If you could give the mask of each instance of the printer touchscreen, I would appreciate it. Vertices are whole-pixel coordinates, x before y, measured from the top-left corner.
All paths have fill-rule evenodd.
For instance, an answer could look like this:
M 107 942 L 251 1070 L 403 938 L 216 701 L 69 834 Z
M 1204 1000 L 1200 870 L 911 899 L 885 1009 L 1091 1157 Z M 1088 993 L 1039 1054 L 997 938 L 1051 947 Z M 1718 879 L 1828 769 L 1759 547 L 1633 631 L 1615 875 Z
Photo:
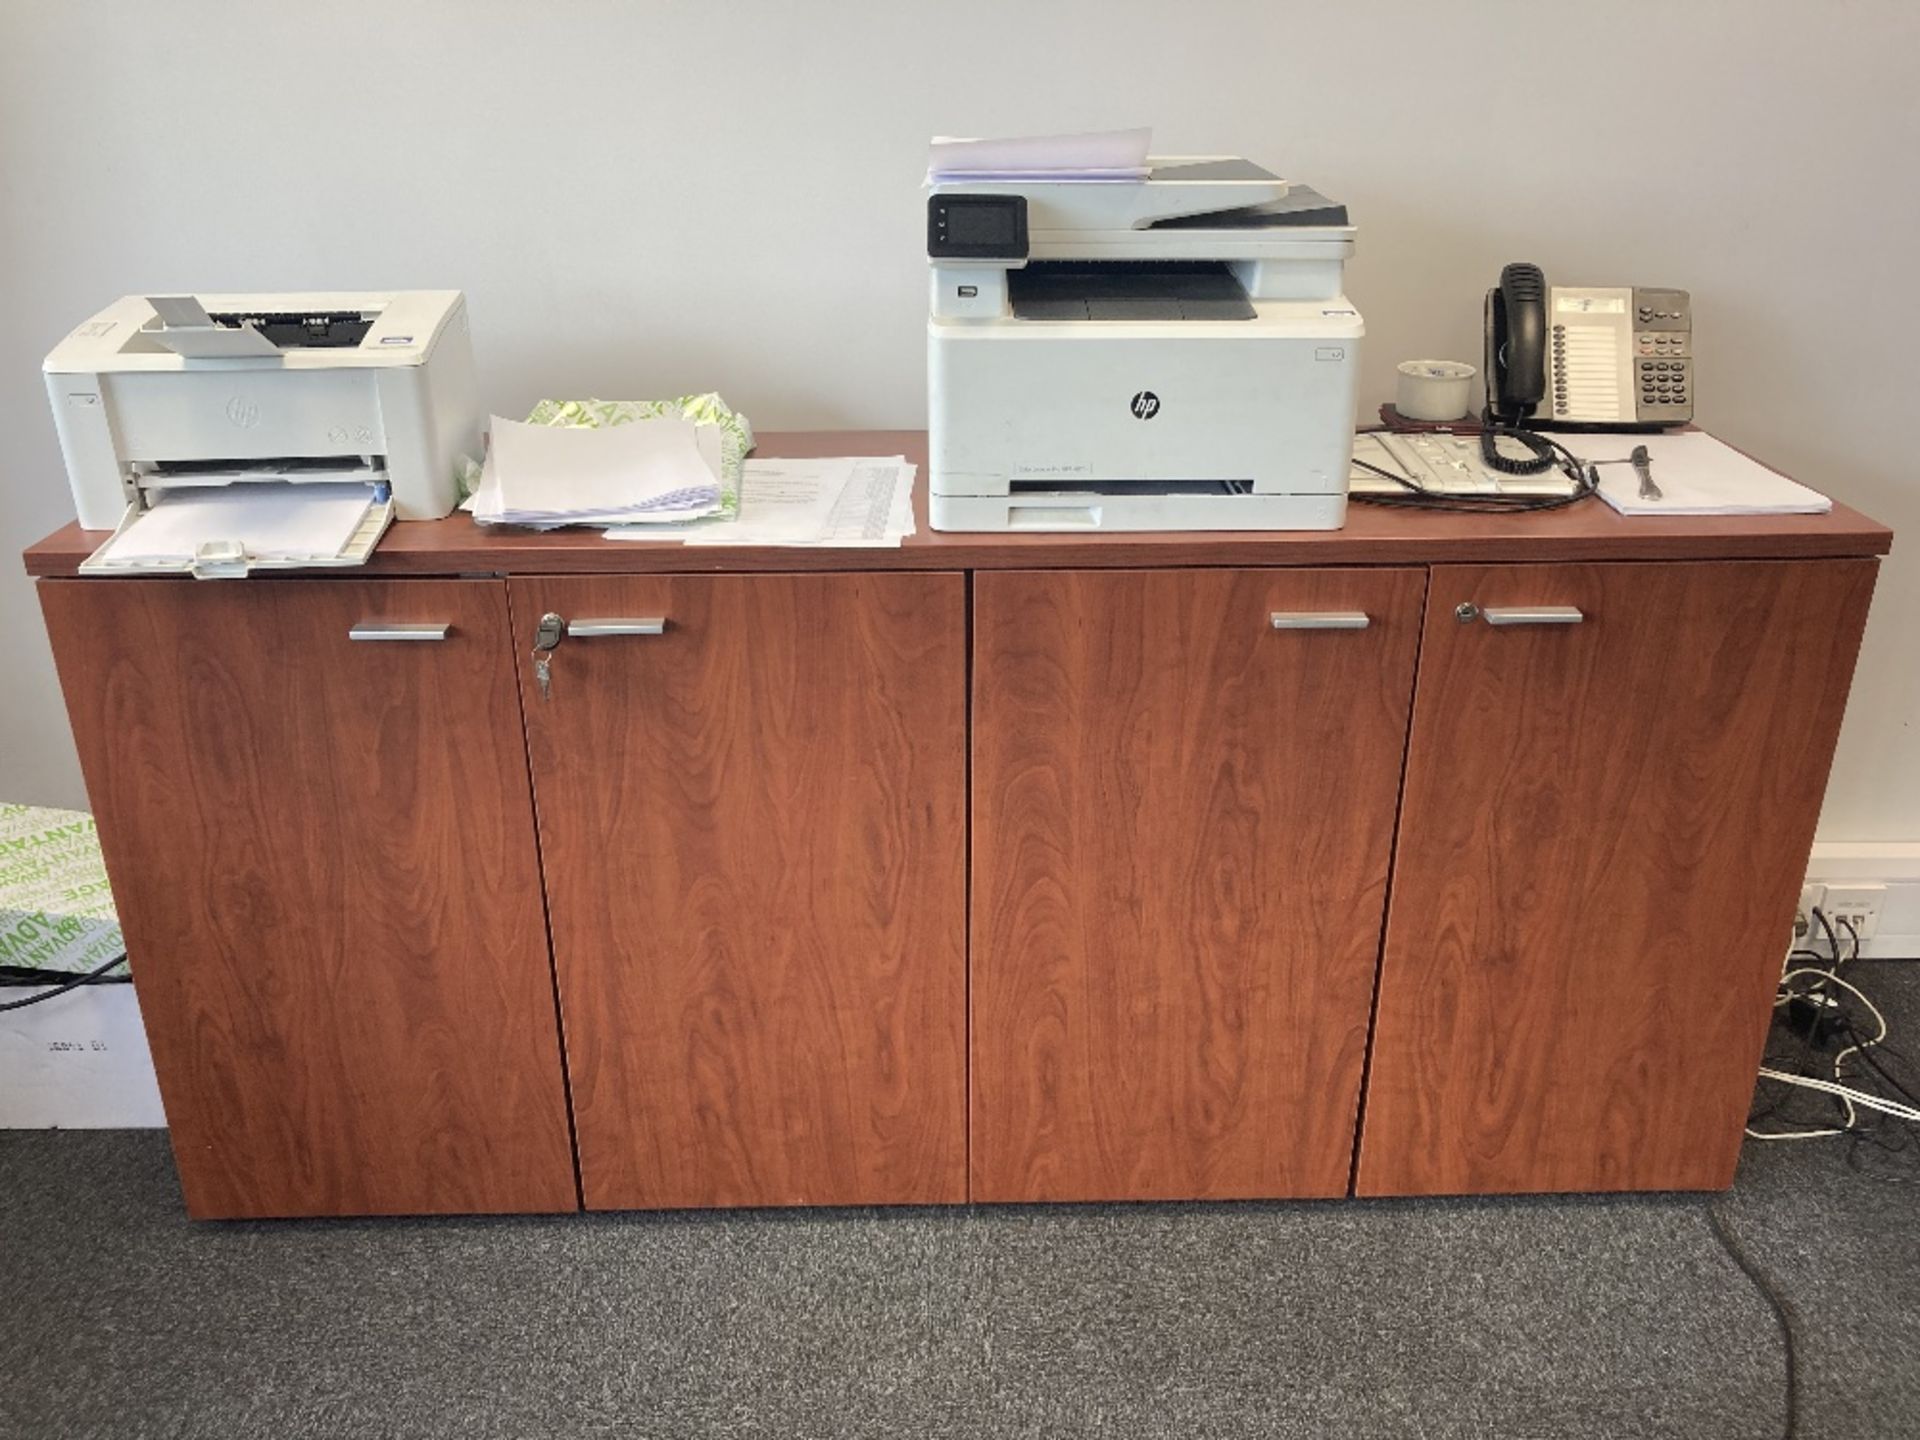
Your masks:
M 1019 195 L 991 194 L 934 195 L 928 205 L 928 255 L 934 259 L 1024 260 L 1028 253 L 1029 241 L 1026 197 Z

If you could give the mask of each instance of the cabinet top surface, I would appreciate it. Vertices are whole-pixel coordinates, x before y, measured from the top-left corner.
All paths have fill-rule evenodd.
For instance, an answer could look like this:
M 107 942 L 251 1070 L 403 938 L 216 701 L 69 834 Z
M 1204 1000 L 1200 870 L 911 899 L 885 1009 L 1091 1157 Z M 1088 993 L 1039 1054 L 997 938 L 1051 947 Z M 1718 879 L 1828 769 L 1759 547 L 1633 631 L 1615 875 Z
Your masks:
M 1621 516 L 1597 499 L 1563 510 L 1533 514 L 1483 515 L 1404 511 L 1358 503 L 1349 506 L 1345 528 L 1333 531 L 1216 533 L 1191 532 L 1074 534 L 936 533 L 929 528 L 926 499 L 927 444 L 925 431 L 793 431 L 761 434 L 755 455 L 774 457 L 904 454 L 919 467 L 915 495 L 917 532 L 898 549 L 684 546 L 677 542 L 608 541 L 598 529 L 541 532 L 488 530 L 461 513 L 440 521 L 396 522 L 362 569 L 276 574 L 399 575 L 995 569 L 1383 564 L 1873 556 L 1891 550 L 1892 531 L 1841 503 L 1824 515 L 1646 518 Z M 108 536 L 70 523 L 24 551 L 25 567 L 35 577 L 69 576 Z

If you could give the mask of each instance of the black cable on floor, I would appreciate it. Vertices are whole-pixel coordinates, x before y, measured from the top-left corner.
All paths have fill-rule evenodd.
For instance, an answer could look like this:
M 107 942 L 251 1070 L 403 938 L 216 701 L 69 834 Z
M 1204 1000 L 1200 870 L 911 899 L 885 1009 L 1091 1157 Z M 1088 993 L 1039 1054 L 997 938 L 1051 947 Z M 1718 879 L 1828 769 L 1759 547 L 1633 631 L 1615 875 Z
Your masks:
M 1709 1201 L 1705 1207 L 1710 1228 L 1722 1249 L 1747 1278 L 1769 1306 L 1779 1326 L 1785 1354 L 1785 1407 L 1784 1440 L 1794 1440 L 1798 1433 L 1798 1369 L 1793 1321 L 1786 1304 L 1764 1273 L 1749 1259 L 1727 1226 L 1715 1202 Z
M 124 963 L 128 957 L 122 953 L 90 972 L 72 977 L 56 987 L 25 999 L 0 1004 L 0 1012 L 11 1011 L 46 1002 L 78 987 L 100 979 L 108 971 Z

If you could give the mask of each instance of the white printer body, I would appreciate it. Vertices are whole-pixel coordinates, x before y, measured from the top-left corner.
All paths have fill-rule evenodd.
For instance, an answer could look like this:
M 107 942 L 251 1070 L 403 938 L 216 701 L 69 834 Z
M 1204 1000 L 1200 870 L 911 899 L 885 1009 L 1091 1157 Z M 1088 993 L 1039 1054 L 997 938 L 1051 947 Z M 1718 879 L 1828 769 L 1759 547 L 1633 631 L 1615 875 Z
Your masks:
M 123 298 L 74 330 L 48 356 L 42 367 L 81 526 L 114 530 L 168 486 L 240 484 L 250 480 L 364 480 L 391 488 L 391 513 L 404 520 L 448 515 L 457 500 L 456 469 L 462 455 L 480 459 L 484 417 L 478 402 L 464 298 L 457 290 L 371 293 L 210 294 Z
M 1344 208 L 1235 157 L 1153 157 L 1145 181 L 930 181 L 929 399 L 931 524 L 938 530 L 1332 529 L 1344 522 L 1363 320 L 1343 292 L 1343 272 L 1354 241 Z

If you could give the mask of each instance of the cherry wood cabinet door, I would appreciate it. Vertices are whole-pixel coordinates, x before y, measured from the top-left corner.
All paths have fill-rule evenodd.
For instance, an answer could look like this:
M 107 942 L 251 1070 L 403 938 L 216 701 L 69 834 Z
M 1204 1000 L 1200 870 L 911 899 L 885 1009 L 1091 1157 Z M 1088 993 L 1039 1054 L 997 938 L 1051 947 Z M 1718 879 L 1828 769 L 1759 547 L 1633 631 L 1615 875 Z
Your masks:
M 1335 1196 L 1347 1191 L 1426 576 L 1419 569 L 985 573 L 975 576 L 971 1018 L 972 1198 L 997 1201 Z
M 1872 560 L 1435 567 L 1426 619 L 1357 1173 L 1363 1195 L 1725 1188 L 1732 1180 L 1771 1007 L 1875 575 Z
M 956 573 L 522 578 L 510 582 L 516 629 L 526 649 L 544 612 L 563 616 L 575 629 L 553 654 L 547 699 L 523 663 L 522 680 L 585 1201 L 589 1208 L 958 1202 L 965 1200 L 965 579 Z
M 505 584 L 496 581 L 308 580 L 221 582 L 80 579 L 41 581 L 39 591 L 129 951 L 189 1211 L 198 1218 L 396 1213 L 548 1211 L 578 1209 L 525 755 L 511 663 Z M 352 639 L 367 621 L 393 636 L 401 626 L 447 627 L 443 639 Z

